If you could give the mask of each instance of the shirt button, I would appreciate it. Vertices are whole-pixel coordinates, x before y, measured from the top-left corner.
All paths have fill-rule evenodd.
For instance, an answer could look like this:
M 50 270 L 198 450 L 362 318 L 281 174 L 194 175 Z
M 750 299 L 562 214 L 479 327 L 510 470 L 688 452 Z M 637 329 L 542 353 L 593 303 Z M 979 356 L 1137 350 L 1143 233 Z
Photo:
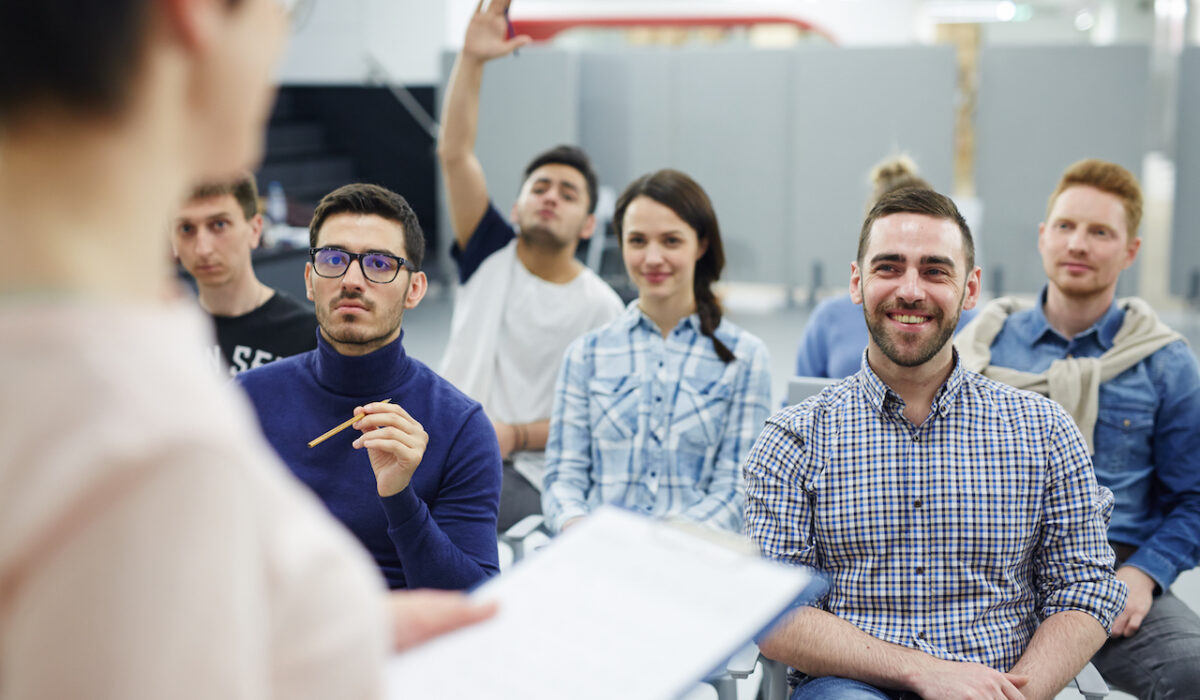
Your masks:
M 920 499 L 916 499 L 913 504 L 914 508 L 918 509 L 922 508 L 924 502 Z
M 924 640 L 925 639 L 925 635 L 923 631 L 917 633 L 917 637 L 920 639 Z
M 923 575 L 924 573 L 924 568 L 920 566 L 919 566 L 915 568 L 915 573 L 918 575 Z
M 919 440 L 919 435 L 914 434 L 913 436 L 913 440 L 914 442 L 918 442 Z
M 657 473 L 655 472 L 650 472 L 649 475 L 651 478 L 655 478 L 657 477 Z

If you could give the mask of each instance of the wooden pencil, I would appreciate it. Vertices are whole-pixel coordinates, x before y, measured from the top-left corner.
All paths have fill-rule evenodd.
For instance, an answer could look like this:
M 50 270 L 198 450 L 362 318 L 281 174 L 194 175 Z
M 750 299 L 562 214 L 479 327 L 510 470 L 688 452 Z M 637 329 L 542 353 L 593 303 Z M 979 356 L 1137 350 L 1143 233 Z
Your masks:
M 357 415 L 336 426 L 318 437 L 307 443 L 308 447 L 311 448 L 324 441 L 352 425 L 364 416 Z M 392 400 L 390 398 L 380 401 L 380 403 L 388 403 Z

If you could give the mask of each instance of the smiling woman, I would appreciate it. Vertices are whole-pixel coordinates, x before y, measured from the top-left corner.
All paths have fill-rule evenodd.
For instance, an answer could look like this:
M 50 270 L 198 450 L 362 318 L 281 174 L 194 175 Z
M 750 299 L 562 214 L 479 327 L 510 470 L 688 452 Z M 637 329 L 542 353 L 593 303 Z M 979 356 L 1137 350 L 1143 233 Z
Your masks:
M 719 226 L 709 198 L 699 184 L 680 171 L 663 170 L 635 179 L 618 199 L 614 220 L 627 270 L 640 295 L 617 320 L 580 338 L 569 348 L 557 384 L 548 442 L 543 508 L 551 529 L 561 530 L 605 502 L 660 516 L 679 516 L 733 531 L 741 531 L 743 496 L 740 464 L 769 413 L 770 388 L 769 361 L 762 341 L 721 317 L 721 308 L 711 289 L 724 264 Z

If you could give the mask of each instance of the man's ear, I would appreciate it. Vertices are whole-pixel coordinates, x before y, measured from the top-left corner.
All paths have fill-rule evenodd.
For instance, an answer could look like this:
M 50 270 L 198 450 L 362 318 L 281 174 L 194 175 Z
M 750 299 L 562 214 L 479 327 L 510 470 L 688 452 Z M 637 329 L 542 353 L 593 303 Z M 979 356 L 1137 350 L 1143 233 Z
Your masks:
M 255 214 L 248 222 L 251 228 L 250 244 L 250 248 L 253 249 L 260 247 L 264 224 L 263 216 L 260 214 Z
M 860 305 L 863 303 L 863 299 L 861 287 L 861 272 L 856 262 L 851 262 L 851 275 L 849 285 L 849 292 L 853 303 Z
M 222 22 L 229 10 L 231 4 L 226 0 L 160 0 L 166 22 L 173 36 L 188 50 L 206 50 L 220 40 Z
M 423 271 L 419 271 L 412 274 L 404 303 L 405 309 L 411 309 L 416 307 L 426 294 L 428 287 L 427 275 Z
M 306 296 L 308 300 L 315 301 L 314 297 L 312 281 L 312 264 L 310 262 L 305 264 L 304 276 L 306 291 Z
M 1127 257 L 1123 269 L 1127 269 L 1134 263 L 1142 241 L 1140 236 L 1131 239 L 1127 245 Z
M 981 291 L 981 268 L 977 266 L 968 273 L 966 280 L 966 287 L 963 299 L 962 310 L 970 310 L 976 306 L 980 297 Z
M 597 220 L 595 214 L 590 214 L 585 221 L 579 235 L 579 240 L 586 240 L 591 238 L 595 231 Z

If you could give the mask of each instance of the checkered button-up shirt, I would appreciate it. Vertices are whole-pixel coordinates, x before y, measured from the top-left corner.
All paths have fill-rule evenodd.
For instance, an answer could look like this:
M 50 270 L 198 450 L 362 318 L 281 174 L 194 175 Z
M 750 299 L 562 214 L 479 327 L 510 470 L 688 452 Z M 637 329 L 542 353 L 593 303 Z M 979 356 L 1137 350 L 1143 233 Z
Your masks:
M 1048 399 L 995 382 L 961 368 L 955 356 L 955 370 L 936 394 L 929 417 L 918 427 L 903 417 L 904 402 L 866 365 L 865 357 L 859 373 L 772 417 L 745 462 L 747 531 L 768 557 L 813 567 L 827 573 L 831 589 L 818 605 L 875 637 L 950 660 L 979 662 L 1006 671 L 1019 659 L 1041 619 L 1068 609 L 1092 614 L 1107 630 L 1125 603 L 1126 587 L 1113 578 L 1113 554 L 1104 537 L 1113 494 L 1096 483 L 1085 444 L 1066 411 Z
M 714 333 L 735 355 L 734 361 L 725 364 L 716 354 L 711 339 L 700 333 L 698 315 L 683 318 L 666 336 L 640 310 L 635 299 L 620 318 L 578 339 L 567 351 L 558 381 L 546 451 L 543 509 L 549 525 L 556 530 L 573 517 L 583 516 L 600 504 L 614 504 L 656 516 L 678 515 L 718 528 L 741 532 L 743 511 L 742 462 L 769 415 L 771 385 L 767 350 L 760 339 L 724 319 Z

